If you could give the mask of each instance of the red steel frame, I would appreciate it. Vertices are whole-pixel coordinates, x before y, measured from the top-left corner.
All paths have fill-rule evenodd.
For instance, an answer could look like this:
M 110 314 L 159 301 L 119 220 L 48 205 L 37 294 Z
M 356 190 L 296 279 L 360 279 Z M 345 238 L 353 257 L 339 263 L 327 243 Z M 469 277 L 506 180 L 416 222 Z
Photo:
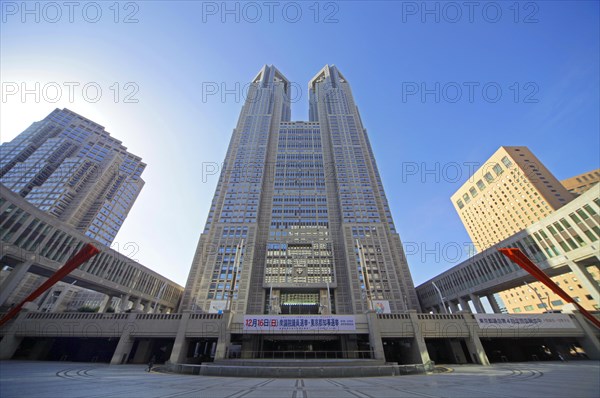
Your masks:
M 540 269 L 518 248 L 499 248 L 498 251 L 505 255 L 512 261 L 518 265 L 545 285 L 560 297 L 567 302 L 575 305 L 579 311 L 597 327 L 600 329 L 600 321 L 585 309 L 571 297 L 554 282 Z
M 51 287 L 82 264 L 100 252 L 94 245 L 88 243 L 75 255 L 71 258 L 46 281 L 19 304 L 10 310 L 0 321 L 0 326 L 1 326 L 16 315 L 22 308 L 25 303 L 34 300 Z

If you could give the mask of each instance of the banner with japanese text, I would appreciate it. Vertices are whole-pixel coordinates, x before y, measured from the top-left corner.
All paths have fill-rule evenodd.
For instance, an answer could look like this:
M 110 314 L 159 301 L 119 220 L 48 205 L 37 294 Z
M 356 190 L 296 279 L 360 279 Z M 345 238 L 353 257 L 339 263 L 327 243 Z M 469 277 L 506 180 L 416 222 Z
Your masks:
M 356 330 L 355 317 L 351 315 L 325 315 L 321 316 L 299 315 L 244 315 L 243 331 L 352 331 Z
M 474 314 L 475 318 L 482 329 L 489 328 L 513 329 L 518 328 L 548 328 L 552 329 L 563 328 L 577 328 L 568 314 L 529 314 L 525 315 L 507 314 Z

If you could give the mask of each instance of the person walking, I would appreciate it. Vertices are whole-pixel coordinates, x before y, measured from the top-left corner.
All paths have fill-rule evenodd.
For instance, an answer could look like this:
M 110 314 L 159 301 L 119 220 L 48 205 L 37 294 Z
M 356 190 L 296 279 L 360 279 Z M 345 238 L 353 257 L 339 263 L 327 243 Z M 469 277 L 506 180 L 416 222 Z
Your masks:
M 147 372 L 151 372 L 154 364 L 155 362 L 155 356 L 153 356 L 149 362 L 148 365 Z

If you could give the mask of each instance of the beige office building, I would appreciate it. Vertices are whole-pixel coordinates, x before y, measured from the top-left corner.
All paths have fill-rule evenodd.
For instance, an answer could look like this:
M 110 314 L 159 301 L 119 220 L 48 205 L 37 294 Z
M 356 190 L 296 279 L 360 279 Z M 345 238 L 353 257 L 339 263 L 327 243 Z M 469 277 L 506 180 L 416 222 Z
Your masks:
M 600 169 L 596 169 L 596 170 L 581 174 L 561 181 L 562 185 L 569 191 L 575 194 L 580 195 L 599 183 L 600 181 Z
M 535 282 L 525 285 L 503 291 L 498 294 L 502 300 L 508 313 L 542 313 L 546 311 L 558 310 L 562 310 L 567 303 L 556 294 L 540 282 Z M 591 311 L 600 310 L 600 305 L 572 272 L 550 278 L 556 283 L 579 304 L 586 309 Z M 597 266 L 590 266 L 588 270 L 597 284 L 600 284 L 600 273 Z
M 468 180 L 451 198 L 452 202 L 464 225 L 475 247 L 479 252 L 507 238 L 542 219 L 574 198 L 574 195 L 567 190 L 528 148 L 523 146 L 503 146 L 498 149 Z

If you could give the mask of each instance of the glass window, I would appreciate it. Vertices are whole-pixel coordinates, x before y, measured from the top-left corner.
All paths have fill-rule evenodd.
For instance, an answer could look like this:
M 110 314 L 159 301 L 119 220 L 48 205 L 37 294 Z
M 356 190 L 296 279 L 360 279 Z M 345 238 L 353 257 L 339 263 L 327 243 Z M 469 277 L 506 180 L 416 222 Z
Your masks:
M 583 206 L 586 211 L 591 215 L 593 216 L 597 214 L 596 213 L 592 208 L 590 205 L 587 204 Z
M 562 226 L 558 223 L 557 222 L 553 223 L 553 224 L 559 232 L 563 232 L 564 231 L 564 227 L 563 229 Z
M 533 305 L 528 305 L 523 308 L 527 311 L 533 311 L 534 309 Z
M 501 160 L 502 162 L 507 168 L 512 166 L 512 163 L 510 159 L 506 156 L 504 156 Z
M 484 176 L 485 179 L 488 183 L 493 181 L 494 179 L 492 175 L 490 174 L 492 173 L 487 172 Z
M 470 192 L 472 197 L 475 198 L 477 195 L 478 194 L 475 188 L 473 187 L 471 187 L 469 191 Z
M 476 184 L 477 184 L 478 188 L 482 191 L 484 190 L 486 186 L 485 185 L 482 180 L 478 180 Z
M 458 208 L 460 209 L 464 208 L 464 202 L 463 204 L 462 200 L 459 199 L 456 203 L 457 203 Z
M 498 164 L 497 164 L 493 166 L 493 170 L 497 176 L 500 176 L 503 172 L 503 171 L 502 167 Z
M 580 209 L 579 209 L 576 211 L 579 216 L 583 219 L 584 219 L 584 220 L 589 218 L 589 216 L 584 212 Z
M 555 300 L 550 303 L 554 306 L 562 306 L 564 304 L 562 300 Z
M 465 203 L 469 203 L 470 202 L 470 198 L 469 194 L 465 193 L 463 196 L 463 198 L 465 202 Z
M 519 307 L 515 307 L 517 308 L 513 308 L 513 312 L 516 313 L 517 313 L 521 312 L 521 308 Z

